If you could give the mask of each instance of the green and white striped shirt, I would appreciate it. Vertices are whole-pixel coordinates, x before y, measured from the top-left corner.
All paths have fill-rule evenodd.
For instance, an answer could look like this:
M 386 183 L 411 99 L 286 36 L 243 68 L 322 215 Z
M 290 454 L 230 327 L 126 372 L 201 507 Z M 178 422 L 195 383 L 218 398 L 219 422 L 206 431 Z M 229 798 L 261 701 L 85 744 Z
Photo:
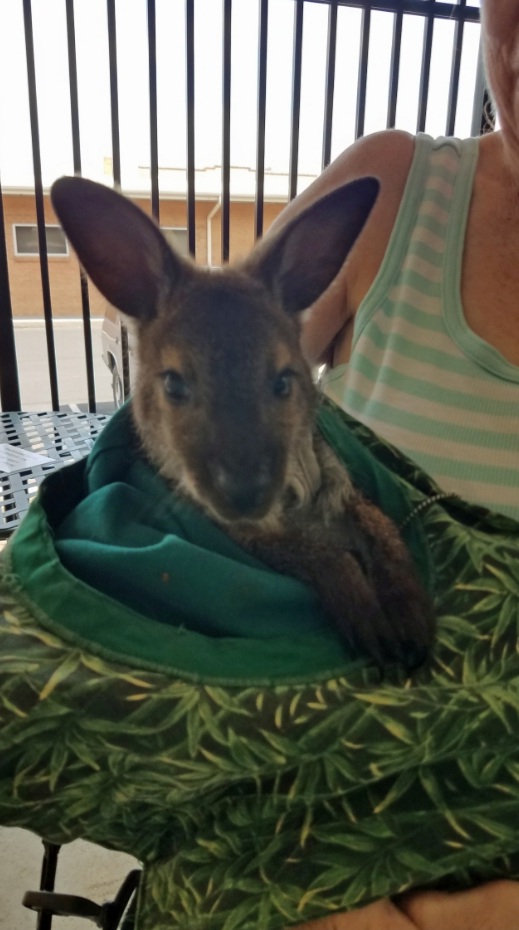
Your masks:
M 388 440 L 426 470 L 444 490 L 457 493 L 467 500 L 519 519 L 519 369 L 473 332 L 465 322 L 461 300 L 461 270 L 466 224 L 478 152 L 478 140 L 433 139 L 420 133 L 398 217 L 380 271 L 356 315 L 351 362 L 324 373 L 323 391 L 343 408 Z

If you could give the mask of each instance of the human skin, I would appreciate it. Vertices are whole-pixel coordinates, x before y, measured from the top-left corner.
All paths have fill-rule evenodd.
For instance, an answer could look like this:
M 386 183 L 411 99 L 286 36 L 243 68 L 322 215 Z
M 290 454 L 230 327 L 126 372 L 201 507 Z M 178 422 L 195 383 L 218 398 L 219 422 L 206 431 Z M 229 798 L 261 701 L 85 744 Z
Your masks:
M 519 883 L 506 880 L 488 882 L 471 890 L 452 893 L 430 891 L 413 893 L 394 902 L 389 899 L 384 899 L 353 912 L 333 914 L 318 920 L 299 925 L 291 930 L 519 930 Z

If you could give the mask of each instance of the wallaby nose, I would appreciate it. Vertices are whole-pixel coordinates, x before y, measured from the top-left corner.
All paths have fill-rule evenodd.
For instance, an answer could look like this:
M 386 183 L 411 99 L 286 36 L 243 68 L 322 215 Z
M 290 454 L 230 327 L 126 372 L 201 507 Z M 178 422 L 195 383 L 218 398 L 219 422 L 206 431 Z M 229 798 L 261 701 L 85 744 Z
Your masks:
M 260 510 L 267 505 L 270 499 L 272 479 L 266 469 L 259 469 L 245 475 L 234 473 L 219 464 L 212 469 L 213 484 L 216 491 L 225 501 L 229 508 L 239 515 L 246 516 Z

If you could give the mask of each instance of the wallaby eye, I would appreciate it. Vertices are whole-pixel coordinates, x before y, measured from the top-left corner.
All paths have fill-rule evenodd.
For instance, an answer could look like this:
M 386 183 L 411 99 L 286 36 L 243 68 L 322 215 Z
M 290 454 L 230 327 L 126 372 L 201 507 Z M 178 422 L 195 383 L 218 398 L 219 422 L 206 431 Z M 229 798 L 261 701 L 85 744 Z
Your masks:
M 273 388 L 273 392 L 275 397 L 282 399 L 288 398 L 291 394 L 295 374 L 292 370 L 287 368 L 278 373 L 274 379 Z
M 162 375 L 164 385 L 164 389 L 167 397 L 173 404 L 185 404 L 191 399 L 191 391 L 189 386 L 180 373 L 174 370 L 167 370 Z

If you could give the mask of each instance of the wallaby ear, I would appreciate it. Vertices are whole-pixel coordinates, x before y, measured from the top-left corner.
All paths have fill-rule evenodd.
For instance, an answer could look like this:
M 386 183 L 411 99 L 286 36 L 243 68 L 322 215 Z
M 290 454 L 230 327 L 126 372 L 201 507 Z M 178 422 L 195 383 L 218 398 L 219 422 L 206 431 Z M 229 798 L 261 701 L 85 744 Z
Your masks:
M 120 194 L 101 184 L 78 177 L 63 177 L 54 183 L 51 190 L 51 198 L 56 213 L 85 270 L 94 283 L 111 304 L 130 316 L 139 319 L 151 319 L 155 314 L 159 296 L 165 287 L 178 280 L 185 266 L 183 260 L 172 252 L 154 222 L 139 208 Z
M 298 312 L 310 307 L 326 289 L 338 273 L 361 230 L 373 206 L 379 191 L 379 182 L 375 178 L 367 177 L 349 183 L 333 191 L 314 203 L 297 216 L 276 234 L 263 240 L 246 264 L 247 270 L 260 278 L 282 301 L 287 312 Z

